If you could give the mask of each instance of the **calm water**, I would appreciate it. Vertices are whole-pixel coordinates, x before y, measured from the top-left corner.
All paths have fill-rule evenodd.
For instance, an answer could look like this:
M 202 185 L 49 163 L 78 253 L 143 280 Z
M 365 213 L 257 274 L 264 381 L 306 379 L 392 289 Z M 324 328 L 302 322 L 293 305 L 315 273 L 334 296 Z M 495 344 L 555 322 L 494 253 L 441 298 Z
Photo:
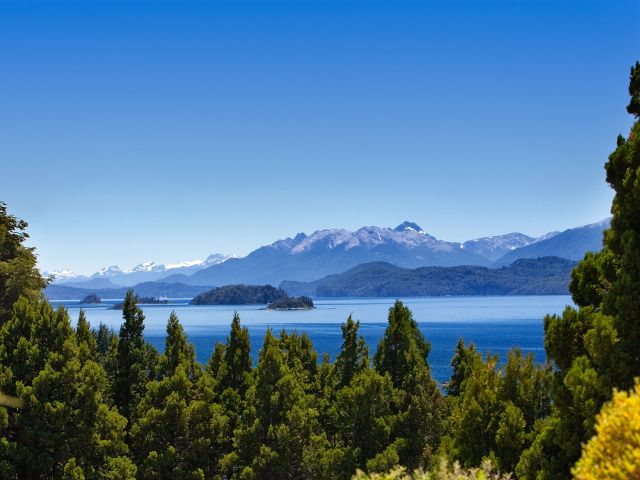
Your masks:
M 143 306 L 146 318 L 145 338 L 162 352 L 164 348 L 165 327 L 170 311 L 175 311 L 195 347 L 198 360 L 203 363 L 207 361 L 216 341 L 225 341 L 234 310 L 239 312 L 243 325 L 249 327 L 252 354 L 255 360 L 267 329 L 307 332 L 319 353 L 328 352 L 333 359 L 340 348 L 342 339 L 340 325 L 350 314 L 361 323 L 361 331 L 368 344 L 371 357 L 386 328 L 388 310 L 395 300 L 390 298 L 361 299 L 320 299 L 315 301 L 317 309 L 308 311 L 272 311 L 253 306 L 189 306 L 186 300 L 174 300 L 171 304 Z M 438 297 L 402 299 L 412 312 L 421 330 L 432 345 L 429 361 L 434 376 L 441 384 L 451 376 L 449 364 L 458 338 L 474 342 L 480 351 L 496 353 L 503 359 L 509 349 L 516 346 L 535 355 L 536 361 L 545 362 L 543 342 L 543 319 L 546 313 L 561 313 L 565 306 L 572 303 L 570 296 L 523 296 L 519 297 Z M 87 318 L 95 328 L 101 321 L 117 330 L 122 320 L 120 311 L 110 310 L 103 304 L 95 306 L 85 306 Z M 73 318 L 77 317 L 79 306 L 76 302 L 51 302 L 66 304 Z

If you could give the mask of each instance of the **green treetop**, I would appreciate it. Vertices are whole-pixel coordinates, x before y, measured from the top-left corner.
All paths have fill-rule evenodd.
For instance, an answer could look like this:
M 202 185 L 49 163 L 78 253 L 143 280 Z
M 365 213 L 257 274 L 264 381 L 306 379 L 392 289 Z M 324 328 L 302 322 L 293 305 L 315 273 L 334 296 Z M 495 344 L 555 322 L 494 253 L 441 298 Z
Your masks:
M 389 308 L 388 325 L 383 338 L 379 344 L 374 359 L 375 369 L 382 374 L 389 373 L 395 388 L 401 387 L 403 382 L 411 373 L 416 364 L 426 365 L 426 359 L 430 349 L 430 345 L 419 330 L 410 310 L 401 301 L 396 301 L 393 307 Z
M 183 478 L 215 478 L 219 473 L 219 462 L 222 457 L 228 420 L 220 406 L 214 402 L 213 393 L 208 377 L 204 375 L 196 361 L 193 347 L 188 341 L 176 314 L 172 312 L 168 321 L 165 351 L 160 359 L 159 380 L 148 383 L 145 395 L 137 406 L 139 416 L 132 428 L 130 438 L 132 452 L 138 466 L 140 478 L 168 479 Z
M 550 316 L 545 319 L 545 345 L 548 355 L 557 366 L 553 387 L 553 413 L 541 429 L 532 445 L 522 457 L 516 470 L 520 478 L 545 479 L 567 478 L 571 467 L 579 457 L 581 444 L 593 435 L 595 417 L 603 403 L 611 397 L 614 388 L 629 389 L 633 384 L 633 379 L 640 375 L 640 253 L 640 122 L 636 119 L 640 114 L 640 63 L 632 67 L 629 91 L 631 99 L 627 110 L 636 117 L 628 138 L 618 137 L 616 150 L 610 155 L 606 167 L 607 181 L 615 191 L 610 229 L 605 232 L 603 251 L 587 255 L 574 271 L 570 289 L 578 309 L 567 308 L 562 316 Z
M 225 369 L 221 379 L 220 389 L 232 388 L 238 391 L 241 396 L 243 396 L 248 386 L 248 381 L 247 376 L 250 375 L 252 363 L 250 355 L 250 345 L 248 329 L 240 326 L 240 317 L 236 312 L 233 317 L 230 334 L 228 338 L 224 351 L 224 359 Z
M 21 408 L 0 407 L 0 466 L 3 479 L 40 479 L 61 478 L 65 475 L 77 478 L 94 479 L 113 478 L 134 479 L 136 468 L 127 457 L 124 430 L 127 421 L 106 402 L 107 377 L 102 366 L 91 359 L 81 357 L 81 346 L 85 343 L 78 340 L 65 309 L 54 310 L 47 302 L 40 300 L 32 301 L 22 298 L 14 305 L 13 316 L 0 328 L 0 390 L 22 398 L 23 404 Z
M 10 317 L 13 305 L 21 295 L 33 300 L 37 299 L 47 284 L 36 267 L 37 260 L 33 247 L 25 247 L 24 242 L 30 237 L 26 231 L 28 224 L 24 220 L 20 220 L 9 214 L 5 203 L 0 202 L 0 325 Z
M 358 332 L 360 325 L 359 321 L 354 322 L 350 314 L 346 322 L 341 325 L 343 342 L 341 349 L 336 358 L 335 365 L 335 372 L 338 388 L 348 385 L 356 374 L 369 367 L 369 359 L 368 348 L 362 336 L 358 336 Z
M 123 317 L 124 321 L 120 329 L 119 340 L 117 346 L 116 369 L 114 373 L 114 399 L 122 414 L 129 420 L 129 429 L 136 414 L 135 409 L 137 404 L 144 395 L 147 382 L 154 377 L 156 359 L 151 347 L 146 344 L 142 335 L 144 328 L 144 315 L 142 309 L 137 304 L 137 299 L 130 289 L 126 295 L 123 308 Z

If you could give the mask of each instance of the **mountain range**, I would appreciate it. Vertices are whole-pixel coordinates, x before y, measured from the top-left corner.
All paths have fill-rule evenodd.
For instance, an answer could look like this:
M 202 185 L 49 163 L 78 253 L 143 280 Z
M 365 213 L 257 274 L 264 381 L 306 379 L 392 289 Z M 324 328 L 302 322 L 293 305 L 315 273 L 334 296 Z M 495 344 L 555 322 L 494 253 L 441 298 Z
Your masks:
M 536 258 L 540 256 L 556 256 L 570 260 L 578 260 L 587 251 L 600 249 L 602 244 L 602 232 L 608 225 L 608 220 L 558 233 L 555 232 L 536 238 L 517 233 L 482 238 L 460 243 L 441 240 L 427 233 L 415 223 L 405 222 L 394 228 L 364 227 L 354 232 L 342 229 L 317 231 L 310 235 L 301 233 L 292 238 L 287 238 L 259 248 L 243 258 L 230 259 L 222 263 L 200 270 L 189 276 L 172 275 L 164 279 L 168 282 L 174 281 L 194 285 L 220 285 L 240 283 L 277 285 L 286 280 L 309 282 L 331 274 L 340 273 L 364 263 L 377 262 L 386 262 L 399 267 L 411 269 L 428 266 L 450 267 L 464 265 L 490 267 L 512 263 L 519 258 Z M 502 263 L 507 255 L 509 260 Z
M 576 228 L 569 229 L 559 233 L 556 233 L 541 241 L 537 241 L 508 252 L 503 255 L 496 261 L 496 265 L 502 266 L 507 265 L 520 258 L 537 258 L 551 255 L 576 261 L 582 259 L 584 255 L 587 251 L 598 251 L 602 248 L 603 242 L 603 231 L 609 227 L 610 223 L 610 218 L 605 220 L 595 223 Z
M 215 253 L 202 260 L 198 259 L 171 264 L 157 264 L 151 260 L 137 265 L 130 270 L 122 270 L 117 266 L 108 266 L 89 276 L 79 275 L 68 269 L 44 272 L 43 275 L 54 277 L 54 283 L 80 288 L 117 288 L 123 286 L 132 286 L 139 283 L 159 280 L 172 274 L 189 275 L 203 269 L 223 262 L 235 256 Z
M 212 255 L 205 260 L 172 265 L 157 265 L 152 262 L 143 263 L 128 271 L 123 271 L 115 266 L 105 268 L 88 277 L 74 277 L 67 271 L 62 271 L 56 283 L 79 288 L 117 288 L 145 282 L 160 281 L 195 286 L 218 286 L 232 284 L 267 284 L 278 285 L 284 281 L 311 282 L 332 274 L 341 273 L 365 263 L 384 262 L 406 269 L 435 266 L 442 267 L 464 266 L 497 267 L 509 265 L 519 259 L 554 256 L 573 261 L 578 260 L 588 251 L 598 251 L 602 245 L 602 232 L 609 226 L 609 218 L 600 222 L 559 232 L 553 232 L 536 238 L 516 232 L 503 235 L 479 238 L 463 242 L 451 242 L 438 239 L 413 222 L 405 221 L 395 228 L 365 227 L 352 231 L 341 229 L 318 230 L 309 235 L 301 233 L 259 248 L 242 258 L 219 254 Z

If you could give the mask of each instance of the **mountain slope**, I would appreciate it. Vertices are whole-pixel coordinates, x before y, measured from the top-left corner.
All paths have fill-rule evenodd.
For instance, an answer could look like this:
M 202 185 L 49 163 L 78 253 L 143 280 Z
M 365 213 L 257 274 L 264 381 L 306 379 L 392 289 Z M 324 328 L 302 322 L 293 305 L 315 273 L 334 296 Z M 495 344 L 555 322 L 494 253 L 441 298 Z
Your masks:
M 365 227 L 353 232 L 341 229 L 331 230 L 319 230 L 308 236 L 302 233 L 260 248 L 243 258 L 235 259 L 199 271 L 189 277 L 168 276 L 164 281 L 178 281 L 190 284 L 223 285 L 237 283 L 262 284 L 277 284 L 284 280 L 310 281 L 334 273 L 342 272 L 363 263 L 381 261 L 408 268 L 413 268 L 421 266 L 490 265 L 490 261 L 461 247 L 459 243 L 442 241 L 426 233 L 416 223 L 406 222 L 395 228 Z
M 514 261 L 521 258 L 536 258 L 546 256 L 555 256 L 572 260 L 581 260 L 587 251 L 598 251 L 602 249 L 603 231 L 610 226 L 610 218 L 605 220 L 592 224 L 563 231 L 552 236 L 511 251 L 502 256 L 496 261 L 496 265 L 509 265 Z
M 575 262 L 555 257 L 546 257 L 537 259 L 524 259 L 518 260 L 508 267 L 490 268 L 474 266 L 440 267 L 423 267 L 415 269 L 405 269 L 387 263 L 379 262 L 364 264 L 340 274 L 331 275 L 310 283 L 285 281 L 279 286 L 290 295 L 305 295 L 319 297 L 399 297 L 422 296 L 471 295 L 517 295 L 544 294 L 567 294 L 571 270 L 575 266 Z
M 509 234 L 479 238 L 467 241 L 462 244 L 462 248 L 469 252 L 479 255 L 489 260 L 494 261 L 507 253 L 516 249 L 531 244 L 537 240 L 521 233 L 514 232 Z
M 107 288 L 121 286 L 132 286 L 140 283 L 159 280 L 170 275 L 190 275 L 201 269 L 224 262 L 235 256 L 216 253 L 208 256 L 205 260 L 194 260 L 164 265 L 149 261 L 137 265 L 130 270 L 122 270 L 116 265 L 103 268 L 89 277 L 83 276 L 78 276 L 67 270 L 52 273 L 56 279 L 53 283 L 83 288 Z

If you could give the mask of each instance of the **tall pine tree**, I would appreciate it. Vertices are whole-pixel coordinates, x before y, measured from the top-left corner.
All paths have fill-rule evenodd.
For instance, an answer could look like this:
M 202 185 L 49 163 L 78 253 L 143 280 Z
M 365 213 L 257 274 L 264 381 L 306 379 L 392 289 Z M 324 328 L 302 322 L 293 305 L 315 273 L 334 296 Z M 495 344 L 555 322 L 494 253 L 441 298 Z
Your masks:
M 570 289 L 578 309 L 567 308 L 562 316 L 550 316 L 545 319 L 545 347 L 556 368 L 553 390 L 554 409 L 532 445 L 522 457 L 516 470 L 519 477 L 530 479 L 553 479 L 568 478 L 571 466 L 579 459 L 581 445 L 593 434 L 595 417 L 603 403 L 611 397 L 614 388 L 628 389 L 632 386 L 634 377 L 640 376 L 640 246 L 640 123 L 637 119 L 640 114 L 640 63 L 632 67 L 629 91 L 631 98 L 627 110 L 636 117 L 628 138 L 618 137 L 616 150 L 611 154 L 606 165 L 607 180 L 615 192 L 612 208 L 611 227 L 605 232 L 603 250 L 594 254 L 588 254 L 573 272 Z
M 388 325 L 383 338 L 380 342 L 374 358 L 374 366 L 381 375 L 389 375 L 396 390 L 395 422 L 393 432 L 394 442 L 389 448 L 390 459 L 397 455 L 401 463 L 411 468 L 428 465 L 432 453 L 437 447 L 442 431 L 443 398 L 435 382 L 432 378 L 427 361 L 430 345 L 425 339 L 412 315 L 411 311 L 400 301 L 396 301 L 393 307 L 389 309 Z
M 137 407 L 139 417 L 131 430 L 131 448 L 139 470 L 139 477 L 152 479 L 199 478 L 215 478 L 219 473 L 219 465 L 227 432 L 227 418 L 223 413 L 221 407 L 214 402 L 212 387 L 196 361 L 193 346 L 189 343 L 176 314 L 172 312 L 167 325 L 167 333 L 165 350 L 159 361 L 159 380 L 148 383 L 145 395 Z
M 41 295 L 41 291 L 47 284 L 36 267 L 37 261 L 33 247 L 27 247 L 23 244 L 30 237 L 26 231 L 28 225 L 26 221 L 18 219 L 14 216 L 9 214 L 5 203 L 0 201 L 0 327 L 11 315 L 13 305 L 21 295 L 35 301 Z
M 127 421 L 114 408 L 108 406 L 105 400 L 107 381 L 104 369 L 95 361 L 81 357 L 80 348 L 83 342 L 79 342 L 66 311 L 62 308 L 54 311 L 47 301 L 29 301 L 22 297 L 14 306 L 13 314 L 0 330 L 0 390 L 23 399 L 22 409 L 0 407 L 0 463 L 3 479 L 39 479 L 62 478 L 65 473 L 72 473 L 78 478 L 94 479 L 111 478 L 134 479 L 136 469 L 127 457 L 124 429 Z
M 136 406 L 145 394 L 146 384 L 155 377 L 156 357 L 152 348 L 143 340 L 144 316 L 142 309 L 137 305 L 137 298 L 130 289 L 126 295 L 123 308 L 123 317 L 124 321 L 120 329 L 119 338 L 117 345 L 116 370 L 114 374 L 113 388 L 114 392 L 114 400 L 119 410 L 129 422 L 127 428 L 129 429 L 136 417 Z

